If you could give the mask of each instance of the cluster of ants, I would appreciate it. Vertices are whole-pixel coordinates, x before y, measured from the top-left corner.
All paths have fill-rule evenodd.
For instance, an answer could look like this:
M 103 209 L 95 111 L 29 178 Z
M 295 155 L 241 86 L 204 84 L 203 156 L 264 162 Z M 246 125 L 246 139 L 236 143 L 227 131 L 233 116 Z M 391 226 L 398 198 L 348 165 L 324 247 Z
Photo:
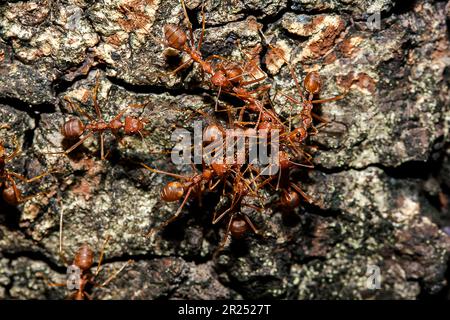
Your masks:
M 204 160 L 200 168 L 192 165 L 194 172 L 190 175 L 182 175 L 160 170 L 144 163 L 139 164 L 152 172 L 176 178 L 162 188 L 160 196 L 164 202 L 182 201 L 174 215 L 145 234 L 150 236 L 168 225 L 180 216 L 185 205 L 190 199 L 221 188 L 227 207 L 215 211 L 212 218 L 212 225 L 227 219 L 226 232 L 215 253 L 220 252 L 226 244 L 228 237 L 241 238 L 251 229 L 256 235 L 260 233 L 245 210 L 264 211 L 264 194 L 279 193 L 280 205 L 289 210 L 297 209 L 303 201 L 312 204 L 312 200 L 292 176 L 292 172 L 301 168 L 313 168 L 311 155 L 306 142 L 308 138 L 329 122 L 313 112 L 314 105 L 342 99 L 345 94 L 327 99 L 315 99 L 320 93 L 322 84 L 319 73 L 315 71 L 309 72 L 303 80 L 303 88 L 293 68 L 285 58 L 282 50 L 269 44 L 261 30 L 261 35 L 268 47 L 267 56 L 282 59 L 289 69 L 298 97 L 284 95 L 289 103 L 301 110 L 287 116 L 277 113 L 271 100 L 266 98 L 271 86 L 261 83 L 267 79 L 266 73 L 259 66 L 260 45 L 246 54 L 245 61 L 238 62 L 216 55 L 204 58 L 201 52 L 205 31 L 205 18 L 203 4 L 201 13 L 203 29 L 196 44 L 184 1 L 180 0 L 188 32 L 181 25 L 167 24 L 163 26 L 164 46 L 188 56 L 188 60 L 174 70 L 174 75 L 195 62 L 206 76 L 204 80 L 217 94 L 215 106 L 211 113 L 196 110 L 208 123 L 203 132 L 202 148 Z M 102 160 L 108 157 L 109 152 L 104 153 L 104 135 L 109 131 L 121 144 L 123 136 L 144 135 L 147 119 L 126 114 L 129 109 L 143 106 L 131 105 L 121 110 L 109 121 L 104 120 L 97 98 L 99 82 L 99 72 L 92 93 L 96 118 L 91 116 L 69 98 L 64 98 L 67 104 L 81 116 L 73 116 L 63 124 L 61 132 L 65 139 L 75 142 L 64 151 L 51 153 L 67 155 L 82 145 L 85 140 L 96 134 L 99 136 L 100 154 Z M 221 157 L 210 157 L 227 148 L 223 139 L 229 133 L 229 129 L 239 130 L 247 137 L 260 138 L 264 134 L 264 146 L 277 143 L 276 155 L 272 155 L 276 162 L 264 168 L 256 163 L 236 160 L 248 157 L 248 150 L 234 156 L 235 161 L 226 161 Z M 78 270 L 76 276 L 78 285 L 69 297 L 76 299 L 91 298 L 86 289 L 88 285 L 103 286 L 116 277 L 132 260 L 127 263 L 100 285 L 94 281 L 100 270 L 104 252 L 109 236 L 105 241 L 95 273 L 90 272 L 94 259 L 94 253 L 87 244 L 82 245 L 75 255 L 73 262 L 70 266 Z M 28 184 L 54 172 L 49 171 L 30 179 L 7 169 L 5 165 L 20 153 L 20 148 L 8 155 L 0 142 L 0 188 L 4 202 L 13 205 L 17 205 L 26 201 L 34 196 L 23 196 L 16 183 L 16 178 Z M 228 116 L 227 125 L 210 115 L 225 111 Z M 236 105 L 218 103 L 221 95 L 229 96 Z M 62 215 L 60 225 L 60 254 L 65 262 L 62 246 Z M 9 129 L 4 124 L 0 129 Z

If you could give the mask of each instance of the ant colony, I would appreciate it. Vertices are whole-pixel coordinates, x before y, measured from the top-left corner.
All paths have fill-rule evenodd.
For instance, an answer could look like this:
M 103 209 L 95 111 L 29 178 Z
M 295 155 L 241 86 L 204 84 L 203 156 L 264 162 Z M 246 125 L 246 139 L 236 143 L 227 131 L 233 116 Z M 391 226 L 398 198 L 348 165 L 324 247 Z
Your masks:
M 319 116 L 314 109 L 316 105 L 344 98 L 345 94 L 326 99 L 317 98 L 323 85 L 318 71 L 311 71 L 300 81 L 294 68 L 280 49 L 270 43 L 259 28 L 262 43 L 246 51 L 242 50 L 243 59 L 239 61 L 217 55 L 203 57 L 202 50 L 206 27 L 204 4 L 201 5 L 201 30 L 195 39 L 184 0 L 180 1 L 184 24 L 165 24 L 162 29 L 163 38 L 156 41 L 183 57 L 185 61 L 170 72 L 169 76 L 176 76 L 191 65 L 195 65 L 202 74 L 202 86 L 209 87 L 209 92 L 213 98 L 210 108 L 193 112 L 208 125 L 201 132 L 201 161 L 184 163 L 192 168 L 192 174 L 182 174 L 161 170 L 151 163 L 136 162 L 136 166 L 145 171 L 168 176 L 169 181 L 160 190 L 160 201 L 180 203 L 169 218 L 149 229 L 143 230 L 144 236 L 153 238 L 161 230 L 181 216 L 189 201 L 200 201 L 204 193 L 213 192 L 219 195 L 222 205 L 211 214 L 211 225 L 222 223 L 225 232 L 215 251 L 214 256 L 223 251 L 230 237 L 237 239 L 242 238 L 247 234 L 261 235 L 262 233 L 252 217 L 263 215 L 269 198 L 276 193 L 275 204 L 289 212 L 304 204 L 316 204 L 311 196 L 305 192 L 301 182 L 293 172 L 313 169 L 312 146 L 308 145 L 308 137 L 317 134 L 329 121 Z M 61 127 L 60 131 L 65 141 L 70 143 L 68 147 L 57 150 L 51 150 L 47 153 L 57 157 L 69 156 L 72 152 L 81 150 L 81 146 L 90 138 L 98 139 L 99 159 L 107 160 L 111 153 L 105 144 L 105 135 L 109 135 L 122 145 L 124 137 L 137 135 L 142 138 L 152 133 L 145 128 L 152 122 L 148 117 L 131 116 L 129 111 L 134 108 L 145 109 L 149 104 L 122 106 L 111 118 L 106 119 L 97 98 L 100 84 L 100 71 L 96 72 L 91 95 L 95 116 L 67 95 L 60 100 L 73 114 Z M 68 263 L 64 253 L 62 230 L 63 215 L 61 210 L 59 255 L 67 267 L 70 282 L 68 299 L 91 299 L 90 289 L 105 287 L 123 270 L 133 262 L 129 260 L 103 281 L 99 281 L 105 248 L 111 237 L 107 236 L 100 251 L 96 270 L 91 272 L 94 262 L 94 252 L 88 244 L 82 244 L 74 254 L 73 263 Z M 15 141 L 15 149 L 8 153 L 4 141 L 0 141 L 0 185 L 3 201 L 12 206 L 21 204 L 37 195 L 22 195 L 20 183 L 30 184 L 56 172 L 50 169 L 33 178 L 27 178 L 9 169 L 8 164 L 20 154 L 19 144 Z M 277 111 L 268 77 L 259 63 L 263 49 L 267 57 L 280 60 L 287 66 L 295 95 L 284 95 L 285 101 L 296 111 L 286 115 Z M 271 149 L 270 160 L 264 164 L 250 156 L 254 148 Z M 53 283 L 43 276 L 50 286 L 68 286 L 69 283 Z M 9 130 L 9 125 L 1 125 L 0 130 Z M 242 147 L 235 150 L 238 140 Z

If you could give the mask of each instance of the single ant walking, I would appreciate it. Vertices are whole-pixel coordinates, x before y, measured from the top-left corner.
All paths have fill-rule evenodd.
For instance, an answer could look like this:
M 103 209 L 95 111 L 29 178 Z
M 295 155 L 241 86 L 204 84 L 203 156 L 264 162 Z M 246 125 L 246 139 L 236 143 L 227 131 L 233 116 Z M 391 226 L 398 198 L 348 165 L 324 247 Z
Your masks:
M 324 119 L 313 112 L 313 105 L 340 100 L 344 98 L 348 92 L 347 89 L 343 94 L 333 97 L 324 99 L 314 100 L 315 96 L 319 95 L 322 87 L 322 81 L 320 75 L 317 71 L 308 72 L 303 82 L 303 86 L 307 93 L 307 96 L 304 95 L 298 79 L 293 68 L 284 56 L 283 52 L 277 48 L 269 44 L 269 53 L 278 56 L 286 63 L 301 100 L 297 100 L 290 96 L 284 95 L 289 101 L 297 105 L 302 105 L 302 110 L 296 115 L 300 120 L 300 126 L 291 131 L 290 129 L 291 125 L 289 123 L 289 133 L 286 135 L 291 142 L 302 143 L 308 136 L 317 134 L 320 127 L 329 123 L 329 121 Z M 313 117 L 323 123 L 317 127 L 313 126 Z M 261 33 L 267 43 L 267 40 L 261 31 Z M 313 130 L 310 134 L 309 129 Z
M 52 283 L 40 272 L 38 276 L 43 277 L 49 286 L 54 287 L 62 287 L 66 286 L 72 292 L 65 298 L 69 300 L 92 300 L 92 296 L 88 292 L 91 287 L 101 288 L 109 284 L 114 279 L 129 265 L 133 263 L 133 260 L 129 260 L 118 270 L 108 277 L 105 281 L 100 284 L 96 284 L 95 280 L 98 276 L 101 270 L 101 265 L 103 261 L 105 249 L 107 244 L 111 238 L 111 236 L 107 236 L 101 249 L 96 270 L 93 274 L 91 270 L 94 264 L 94 253 L 90 246 L 86 243 L 84 243 L 79 247 L 74 256 L 72 264 L 68 264 L 60 244 L 60 255 L 67 267 L 67 281 L 64 283 Z
M 143 138 L 144 132 L 145 132 L 144 127 L 148 120 L 131 116 L 126 116 L 124 121 L 121 119 L 125 113 L 129 108 L 142 107 L 142 105 L 130 105 L 120 111 L 113 119 L 108 122 L 104 120 L 97 100 L 97 96 L 99 85 L 99 74 L 97 71 L 96 78 L 96 83 L 92 92 L 92 98 L 97 118 L 95 119 L 83 110 L 67 96 L 65 99 L 72 109 L 76 109 L 81 115 L 86 117 L 89 121 L 87 124 L 83 123 L 79 117 L 73 117 L 64 123 L 61 129 L 61 132 L 65 139 L 72 140 L 79 140 L 66 150 L 62 152 L 51 152 L 47 154 L 63 154 L 67 155 L 77 148 L 87 139 L 97 133 L 99 133 L 101 159 L 104 160 L 109 153 L 105 157 L 104 148 L 104 135 L 106 131 L 110 131 L 121 144 L 123 142 L 119 134 L 122 129 L 123 134 L 130 136 L 138 134 Z

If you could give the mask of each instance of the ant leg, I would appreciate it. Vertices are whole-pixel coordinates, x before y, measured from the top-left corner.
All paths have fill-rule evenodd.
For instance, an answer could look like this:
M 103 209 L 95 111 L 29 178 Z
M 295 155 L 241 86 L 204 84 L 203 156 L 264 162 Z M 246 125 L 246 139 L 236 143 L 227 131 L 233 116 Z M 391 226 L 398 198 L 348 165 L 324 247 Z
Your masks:
M 14 146 L 15 144 L 15 149 L 10 155 L 6 156 L 5 161 L 6 162 L 7 162 L 14 158 L 21 153 L 21 148 L 18 142 L 16 137 L 14 137 L 13 140 Z
M 221 214 L 220 215 L 220 216 L 216 218 L 216 212 L 214 215 L 212 223 L 213 225 L 218 223 L 227 213 L 233 210 L 236 205 L 238 201 L 235 201 L 235 199 L 236 195 L 233 195 L 233 198 L 231 206 Z
M 79 106 L 79 105 L 72 101 L 70 97 L 66 96 L 63 98 L 68 102 L 71 108 L 71 109 L 75 109 L 81 114 L 79 115 L 85 116 L 90 122 L 94 121 L 94 119 Z
M 176 174 L 175 174 L 168 172 L 156 169 L 154 169 L 150 167 L 143 163 L 138 163 L 140 164 L 146 169 L 155 173 L 163 174 L 176 178 L 181 179 L 188 180 L 191 178 Z
M 344 93 L 344 94 L 334 97 L 330 98 L 315 100 L 309 101 L 314 104 L 318 104 L 322 103 L 335 101 L 343 99 L 346 96 L 347 92 Z
M 34 275 L 39 278 L 42 278 L 47 285 L 51 287 L 64 287 L 68 284 L 66 283 L 54 283 L 50 282 L 49 278 L 43 273 L 42 272 L 38 272 Z
M 219 111 L 218 110 L 218 102 L 221 92 L 222 88 L 220 85 L 217 96 L 216 97 L 215 108 L 215 112 Z
M 311 165 L 305 164 L 303 164 L 291 161 L 290 159 L 289 162 L 289 163 L 293 165 L 312 169 L 314 168 L 314 165 L 310 164 Z
M 259 235 L 260 233 L 259 231 L 254 225 L 248 216 L 244 215 L 243 215 L 245 220 L 250 227 L 256 235 Z
M 204 0 L 202 0 L 202 7 L 201 11 L 202 19 L 202 29 L 199 41 L 197 46 L 197 50 L 200 51 L 202 43 L 204 38 L 205 28 L 206 21 L 205 20 L 205 16 L 204 9 L 205 5 Z
M 211 55 L 209 56 L 203 61 L 207 62 L 211 61 L 209 60 L 217 59 L 221 61 L 226 61 L 226 58 L 223 57 L 218 55 Z M 222 65 L 221 63 L 220 65 Z
M 22 198 L 20 190 L 18 189 L 16 184 L 14 180 L 11 178 L 10 174 L 8 174 L 7 179 L 10 183 L 12 188 L 13 188 L 15 200 L 16 203 L 19 204 L 23 202 L 23 198 Z M 6 188 L 6 184 L 5 182 L 5 186 Z
M 209 191 L 213 191 L 220 183 L 222 180 L 223 179 L 219 179 L 214 185 L 210 186 L 209 187 Z M 211 181 L 212 183 L 212 180 Z
M 100 146 L 101 160 L 105 160 L 104 151 L 104 134 L 102 131 L 100 134 Z
M 84 291 L 83 294 L 88 300 L 93 300 L 93 297 L 91 295 Z
M 50 152 L 44 154 L 65 154 L 66 156 L 75 149 L 83 143 L 83 142 L 94 134 L 94 132 L 90 132 L 86 135 L 76 143 L 73 145 L 68 149 L 64 151 L 60 152 Z
M 185 21 L 187 25 L 189 30 L 190 36 L 191 47 L 193 48 L 194 46 L 194 39 L 193 34 L 192 23 L 190 22 L 186 7 L 184 1 L 185 0 L 180 0 L 184 14 L 185 18 L 186 21 Z
M 316 119 L 320 121 L 321 122 L 323 122 L 316 127 L 313 127 L 316 131 L 321 128 L 328 125 L 330 122 L 330 121 L 314 113 L 311 113 L 311 116 Z
M 228 223 L 226 231 L 222 240 L 215 252 L 214 255 L 215 258 L 219 252 L 222 251 L 228 239 L 228 237 L 230 233 L 231 225 L 234 218 L 234 215 L 232 215 Z
M 100 270 L 101 264 L 103 260 L 105 249 L 107 244 L 111 238 L 111 237 L 112 236 L 108 235 L 105 240 L 102 246 L 102 248 L 100 254 L 99 260 L 96 271 L 94 274 L 94 276 L 97 276 L 99 274 Z
M 193 187 L 189 187 L 189 188 L 186 194 L 182 203 L 174 215 L 169 219 L 164 222 L 159 226 L 150 230 L 147 234 L 146 236 L 149 237 L 155 232 L 164 228 L 168 225 L 174 221 L 179 217 L 181 213 L 183 208 L 187 202 L 191 193 L 193 189 Z
M 256 83 L 264 81 L 267 77 L 267 75 L 265 75 L 259 78 L 256 78 L 252 80 L 242 82 L 240 85 L 241 86 L 246 86 Z M 245 76 L 247 74 L 241 74 L 243 75 L 239 75 L 241 76 Z
M 95 85 L 92 93 L 92 97 L 94 104 L 94 106 L 98 119 L 102 119 L 102 116 L 100 108 L 98 104 L 97 98 L 99 86 L 100 86 L 100 80 L 99 82 L 100 72 L 98 71 L 96 72 L 95 81 Z
M 8 176 L 7 180 L 10 182 L 12 188 L 13 188 L 15 200 L 16 204 L 20 204 L 25 202 L 40 195 L 46 193 L 44 192 L 39 192 L 33 195 L 32 195 L 25 197 L 22 196 L 20 191 L 17 187 L 16 183 L 15 182 L 11 177 L 12 176 Z
M 297 185 L 291 182 L 290 181 L 290 186 L 296 191 L 303 197 L 304 197 L 307 202 L 311 204 L 313 203 L 313 201 L 310 196 L 309 196 Z
M 275 190 L 278 191 L 279 189 L 280 184 L 281 180 L 282 172 L 281 168 L 279 167 L 278 171 L 279 171 L 278 175 L 277 184 Z
M 103 287 L 107 285 L 121 273 L 127 266 L 132 264 L 134 261 L 130 259 L 118 270 L 112 275 L 105 280 L 101 285 L 95 287 Z
M 13 176 L 21 180 L 26 183 L 31 183 L 42 178 L 55 172 L 56 171 L 49 171 L 45 172 L 42 174 L 29 179 L 28 179 L 23 176 L 19 174 L 14 172 L 9 172 L 8 170 L 8 174 Z
M 290 96 L 283 93 L 279 93 L 291 102 L 295 104 L 300 104 L 301 102 L 295 99 Z
M 60 212 L 59 231 L 59 254 L 65 265 L 68 265 L 68 261 L 65 256 L 63 248 L 63 218 L 64 212 L 62 206 L 61 207 Z
M 174 75 L 179 71 L 185 68 L 185 67 L 193 62 L 193 59 L 189 58 L 191 59 L 189 59 L 185 62 L 183 63 L 174 70 L 168 73 L 170 75 Z
M 243 122 L 243 119 L 246 108 L 246 105 L 242 107 L 239 113 L 238 122 L 241 123 Z

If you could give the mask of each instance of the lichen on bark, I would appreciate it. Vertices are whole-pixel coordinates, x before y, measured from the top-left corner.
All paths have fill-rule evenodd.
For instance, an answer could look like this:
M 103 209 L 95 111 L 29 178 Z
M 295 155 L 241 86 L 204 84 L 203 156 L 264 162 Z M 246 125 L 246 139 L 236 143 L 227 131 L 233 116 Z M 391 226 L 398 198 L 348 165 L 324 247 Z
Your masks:
M 107 234 L 113 236 L 106 250 L 105 275 L 131 258 L 137 261 L 106 287 L 93 291 L 96 299 L 210 299 L 245 298 L 298 299 L 409 299 L 449 296 L 448 267 L 450 248 L 450 217 L 448 201 L 450 187 L 449 96 L 450 55 L 448 33 L 450 5 L 444 1 L 418 0 L 405 5 L 402 1 L 383 0 L 321 1 L 299 0 L 244 1 L 240 0 L 206 1 L 206 31 L 202 51 L 205 57 L 215 53 L 238 61 L 257 44 L 263 45 L 260 60 L 272 86 L 270 93 L 277 111 L 283 114 L 299 110 L 284 97 L 298 95 L 286 62 L 267 55 L 267 42 L 282 49 L 300 80 L 312 69 L 320 72 L 324 85 L 320 96 L 324 98 L 346 93 L 344 99 L 321 105 L 319 114 L 330 122 L 309 142 L 318 149 L 314 156 L 314 167 L 299 181 L 317 205 L 303 205 L 287 216 L 278 205 L 277 195 L 269 195 L 266 210 L 251 217 L 264 234 L 231 241 L 219 256 L 212 256 L 224 233 L 224 225 L 213 226 L 210 221 L 220 194 L 207 196 L 202 206 L 191 200 L 180 219 L 149 240 L 142 234 L 171 216 L 179 204 L 160 201 L 160 186 L 171 178 L 150 173 L 135 163 L 144 162 L 173 173 L 185 170 L 170 163 L 164 151 L 172 147 L 171 132 L 179 127 L 190 128 L 197 109 L 212 111 L 217 93 L 204 84 L 202 71 L 195 64 L 175 75 L 169 72 L 188 58 L 164 47 L 162 29 L 165 23 L 184 24 L 180 1 L 138 0 L 79 1 L 38 0 L 34 1 L 3 1 L 0 5 L 0 123 L 12 127 L 0 130 L 0 139 L 11 153 L 16 138 L 23 151 L 10 165 L 11 170 L 31 177 L 49 168 L 58 170 L 37 184 L 19 184 L 24 194 L 46 193 L 13 208 L 0 201 L 0 298 L 25 299 L 64 298 L 66 290 L 49 287 L 39 274 L 58 282 L 65 279 L 65 266 L 58 254 L 60 213 L 64 213 L 64 247 L 69 257 L 85 241 L 98 251 Z M 146 104 L 145 109 L 133 108 L 130 113 L 150 119 L 146 137 L 126 137 L 124 146 L 108 135 L 105 148 L 112 151 L 110 160 L 99 160 L 97 140 L 89 138 L 73 158 L 47 154 L 62 148 L 61 124 L 73 114 L 64 98 L 69 97 L 93 116 L 92 93 L 97 72 L 100 76 L 98 99 L 105 119 L 110 119 L 129 104 Z M 201 28 L 201 1 L 186 1 L 197 39 Z M 367 287 L 368 267 L 378 266 L 382 280 L 378 289 Z M 257 31 L 261 25 L 265 38 Z

